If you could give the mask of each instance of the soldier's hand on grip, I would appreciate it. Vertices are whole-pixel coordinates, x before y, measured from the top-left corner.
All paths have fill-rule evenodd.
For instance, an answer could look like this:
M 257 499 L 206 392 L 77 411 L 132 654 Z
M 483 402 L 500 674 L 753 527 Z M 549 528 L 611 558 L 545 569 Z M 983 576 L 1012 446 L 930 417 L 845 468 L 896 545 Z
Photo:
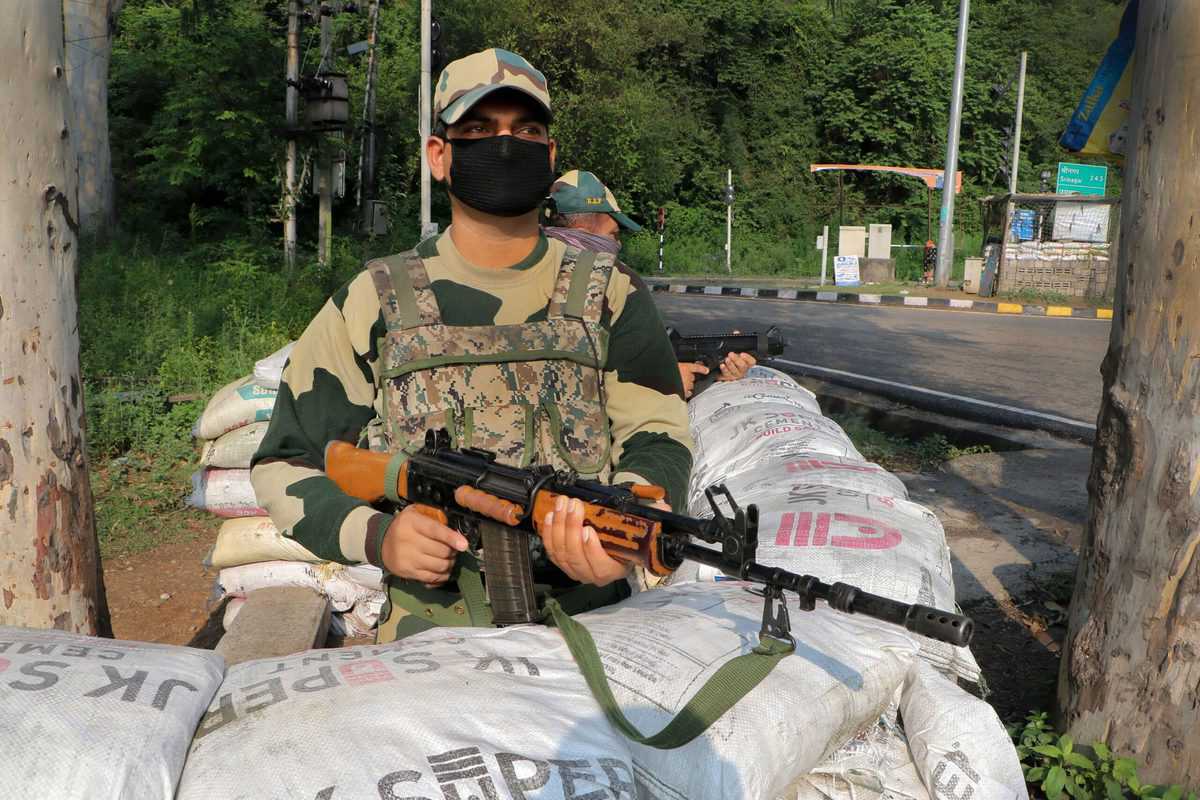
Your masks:
M 629 569 L 629 565 L 610 557 L 603 549 L 594 529 L 583 524 L 584 512 L 582 501 L 560 497 L 554 510 L 547 513 L 540 532 L 549 558 L 572 579 L 582 583 L 603 586 L 625 577 Z
M 466 537 L 445 525 L 446 516 L 439 511 L 426 506 L 410 505 L 397 514 L 388 527 L 381 547 L 383 564 L 390 573 L 399 577 L 419 581 L 431 588 L 443 584 L 449 579 L 457 554 L 468 549 Z

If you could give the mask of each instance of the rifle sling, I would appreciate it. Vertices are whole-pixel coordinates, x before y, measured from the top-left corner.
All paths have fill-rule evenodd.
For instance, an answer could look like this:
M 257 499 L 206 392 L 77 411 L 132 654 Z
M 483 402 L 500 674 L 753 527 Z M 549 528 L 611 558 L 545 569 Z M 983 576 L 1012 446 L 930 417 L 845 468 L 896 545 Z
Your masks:
M 611 724 L 633 742 L 658 749 L 673 749 L 683 746 L 697 737 L 763 680 L 780 660 L 794 650 L 794 645 L 767 637 L 760 637 L 760 643 L 752 652 L 739 656 L 722 665 L 658 733 L 648 736 L 640 732 L 622 712 L 612 692 L 593 639 L 584 626 L 570 617 L 555 600 L 551 599 L 545 604 L 552 623 L 559 628 L 589 687 Z

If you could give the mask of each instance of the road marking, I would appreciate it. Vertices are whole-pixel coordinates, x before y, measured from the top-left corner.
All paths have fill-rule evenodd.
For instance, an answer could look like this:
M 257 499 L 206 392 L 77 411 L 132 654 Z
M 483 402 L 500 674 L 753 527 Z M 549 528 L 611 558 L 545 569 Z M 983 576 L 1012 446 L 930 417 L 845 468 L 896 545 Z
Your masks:
M 818 291 L 816 295 L 816 301 L 831 301 L 836 302 L 838 296 L 836 292 L 828 292 Z
M 1068 425 L 1083 431 L 1095 431 L 1095 425 L 1060 416 L 978 399 L 859 374 L 775 357 L 772 362 L 798 367 L 809 370 L 850 377 L 859 380 L 925 394 L 992 409 L 1007 411 Z
M 1051 305 L 1046 307 L 1046 316 L 1059 316 L 1068 317 L 1072 316 L 1073 310 L 1070 306 L 1055 306 Z
M 1011 314 L 1019 314 L 1023 313 L 1023 307 L 1021 304 L 1005 303 L 1002 302 L 997 304 L 997 312 L 1002 314 L 1006 313 Z
M 950 307 L 954 308 L 971 309 L 976 301 L 964 299 L 950 298 Z
M 703 294 L 710 295 L 721 295 L 724 287 L 718 286 L 704 286 L 703 289 Z
M 858 302 L 864 304 L 880 304 L 882 301 L 882 296 L 877 294 L 859 294 L 859 298 Z
M 795 300 L 797 296 L 797 289 L 783 289 L 779 291 L 778 299 L 782 299 L 791 300 Z
M 669 292 L 671 293 L 682 294 L 686 293 L 686 284 L 671 284 L 669 287 Z
M 905 296 L 903 305 L 908 306 L 928 306 L 928 297 L 911 297 Z
M 1113 309 L 1108 309 L 1101 308 L 1096 311 L 1097 319 L 1106 319 L 1111 320 L 1113 317 Z
M 752 287 L 742 287 L 740 291 L 740 295 L 744 297 L 757 297 L 757 289 Z

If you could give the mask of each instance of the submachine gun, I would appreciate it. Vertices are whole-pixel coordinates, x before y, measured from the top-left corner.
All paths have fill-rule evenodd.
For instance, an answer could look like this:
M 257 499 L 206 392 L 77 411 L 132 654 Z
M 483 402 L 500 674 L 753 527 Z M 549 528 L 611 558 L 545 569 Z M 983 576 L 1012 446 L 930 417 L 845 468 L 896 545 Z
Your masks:
M 668 575 L 686 559 L 712 566 L 731 578 L 760 584 L 764 603 L 760 636 L 793 643 L 784 592 L 796 594 L 803 610 L 813 610 L 820 599 L 839 612 L 862 615 L 901 626 L 910 631 L 958 646 L 967 646 L 973 634 L 973 621 L 963 615 L 879 596 L 841 582 L 827 584 L 818 578 L 764 565 L 755 561 L 758 539 L 758 512 L 754 504 L 742 509 L 722 484 L 705 490 L 713 518 L 695 518 L 644 505 L 666 495 L 659 486 L 608 485 L 545 466 L 518 468 L 497 463 L 494 454 L 480 449 L 454 449 L 447 431 L 427 432 L 425 446 L 411 455 L 367 451 L 344 442 L 331 442 L 325 452 L 325 472 L 348 494 L 374 504 L 387 497 L 425 506 L 423 510 L 464 534 L 473 552 L 483 547 L 483 570 L 494 623 L 505 626 L 542 620 L 534 589 L 529 544 L 560 496 L 578 499 L 584 504 L 584 523 L 594 528 L 605 551 L 615 559 L 639 565 L 658 577 Z
M 771 326 L 764 332 L 747 332 L 707 333 L 688 335 L 683 334 L 673 327 L 667 327 L 667 333 L 679 363 L 699 363 L 708 368 L 709 374 L 696 378 L 695 391 L 699 392 L 718 377 L 719 366 L 730 353 L 747 352 L 759 361 L 783 353 L 788 343 L 777 326 Z

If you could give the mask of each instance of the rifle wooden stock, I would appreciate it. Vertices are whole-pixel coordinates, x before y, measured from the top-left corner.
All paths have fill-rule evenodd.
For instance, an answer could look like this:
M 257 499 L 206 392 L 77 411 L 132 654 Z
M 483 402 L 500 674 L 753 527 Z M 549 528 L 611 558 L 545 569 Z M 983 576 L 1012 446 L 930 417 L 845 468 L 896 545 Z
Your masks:
M 661 523 L 583 500 L 585 524 L 595 530 L 606 553 L 615 559 L 636 564 L 659 576 L 669 575 L 672 570 L 661 561 L 659 538 L 662 531 Z M 370 503 L 379 502 L 387 497 L 386 476 L 391 454 L 365 450 L 345 442 L 335 441 L 328 444 L 325 454 L 325 472 L 346 494 Z M 541 534 L 547 512 L 553 511 L 560 493 L 541 489 L 532 500 L 532 514 L 527 514 L 528 505 L 501 498 L 472 486 L 464 484 L 453 488 L 453 502 L 458 508 L 441 505 L 451 518 L 466 512 L 489 518 L 509 527 L 521 528 Z M 409 492 L 409 475 L 420 471 L 420 456 L 413 456 L 400 467 L 397 477 L 396 495 L 423 505 L 438 505 L 432 498 Z M 649 499 L 662 499 L 663 493 L 659 487 L 642 487 L 634 494 Z

